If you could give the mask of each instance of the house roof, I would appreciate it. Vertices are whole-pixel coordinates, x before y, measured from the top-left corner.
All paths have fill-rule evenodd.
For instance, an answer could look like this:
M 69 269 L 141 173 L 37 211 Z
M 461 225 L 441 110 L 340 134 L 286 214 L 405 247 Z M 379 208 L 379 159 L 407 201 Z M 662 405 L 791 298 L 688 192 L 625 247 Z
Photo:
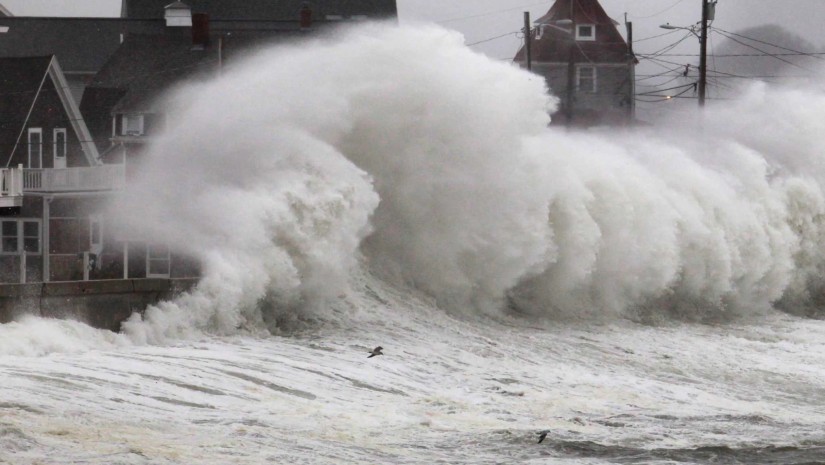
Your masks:
M 142 112 L 156 112 L 156 99 L 173 84 L 186 79 L 194 79 L 203 74 L 216 72 L 218 65 L 217 47 L 193 49 L 191 37 L 187 35 L 168 34 L 160 35 L 128 35 L 118 50 L 106 63 L 89 86 L 91 88 L 121 89 L 125 92 L 123 96 L 113 108 L 111 113 Z
M 154 113 L 160 111 L 158 98 L 171 87 L 185 80 L 196 80 L 206 76 L 213 76 L 219 69 L 219 59 L 226 63 L 250 49 L 273 42 L 306 37 L 297 27 L 291 27 L 282 30 L 270 29 L 233 30 L 231 35 L 222 34 L 220 28 L 214 28 L 207 47 L 193 47 L 191 34 L 165 30 L 165 34 L 131 34 L 126 36 L 123 43 L 104 65 L 86 89 L 92 93 L 108 90 L 119 90 L 122 95 L 111 109 L 111 114 L 126 113 Z M 220 59 L 218 48 L 219 39 L 221 43 Z
M 396 0 L 251 0 L 186 0 L 185 3 L 191 7 L 193 13 L 208 13 L 211 19 L 238 20 L 252 19 L 261 20 L 297 20 L 301 8 L 305 3 L 312 9 L 317 19 L 323 19 L 328 15 L 340 15 L 346 17 L 357 15 L 365 15 L 369 17 L 397 17 Z M 164 7 L 170 4 L 172 0 L 123 0 L 122 17 L 134 19 L 157 19 L 164 17 Z
M 0 5 L 0 17 L 10 17 L 14 15 L 5 7 L 1 4 Z
M 606 24 L 618 25 L 619 23 L 609 17 L 598 1 L 599 0 L 556 0 L 549 11 L 543 16 L 536 20 L 535 23 L 549 24 L 555 21 L 573 19 L 576 23 L 585 24 L 608 25 Z M 575 4 L 571 15 L 571 4 L 575 1 Z
M 7 164 L 16 148 L 28 121 L 29 115 L 39 96 L 43 83 L 47 78 L 51 78 L 71 122 L 73 128 L 82 142 L 85 154 L 90 164 L 97 164 L 97 152 L 75 102 L 72 98 L 62 71 L 55 57 L 51 56 L 38 56 L 40 57 L 0 58 L 0 131 L 0 164 Z
M 125 32 L 149 32 L 163 27 L 162 21 L 125 21 L 119 18 L 88 18 L 0 17 L 0 26 L 6 26 L 10 29 L 3 34 L 0 43 L 0 57 L 19 57 L 56 55 L 67 72 L 96 72 L 119 46 L 121 34 Z
M 532 41 L 532 58 L 534 62 L 559 63 L 567 63 L 572 52 L 573 63 L 614 64 L 625 64 L 631 59 L 626 42 L 616 28 L 616 22 L 609 18 L 597 0 L 557 0 L 546 14 L 534 22 L 540 25 L 552 26 L 542 28 L 542 35 Z M 572 15 L 576 24 L 596 24 L 596 41 L 572 40 L 574 32 L 566 32 L 563 26 L 554 26 L 557 21 L 571 19 L 571 5 L 574 1 Z M 514 61 L 519 62 L 525 61 L 526 52 L 523 47 L 516 54 Z
M 51 59 L 50 55 L 41 57 L 21 58 L 0 58 L 0 109 L 0 164 L 5 165 L 16 145 L 39 87 L 45 76 Z

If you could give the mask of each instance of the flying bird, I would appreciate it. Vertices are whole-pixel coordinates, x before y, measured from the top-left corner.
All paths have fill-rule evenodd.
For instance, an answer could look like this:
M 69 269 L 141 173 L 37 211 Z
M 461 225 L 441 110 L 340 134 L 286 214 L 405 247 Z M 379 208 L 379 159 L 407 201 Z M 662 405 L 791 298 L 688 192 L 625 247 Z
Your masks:
M 371 351 L 370 354 L 367 358 L 371 358 L 378 355 L 383 355 L 382 350 L 384 349 L 380 346 L 378 346 Z
M 541 443 L 546 437 L 548 433 L 548 431 L 543 431 L 541 432 L 540 433 L 538 443 Z

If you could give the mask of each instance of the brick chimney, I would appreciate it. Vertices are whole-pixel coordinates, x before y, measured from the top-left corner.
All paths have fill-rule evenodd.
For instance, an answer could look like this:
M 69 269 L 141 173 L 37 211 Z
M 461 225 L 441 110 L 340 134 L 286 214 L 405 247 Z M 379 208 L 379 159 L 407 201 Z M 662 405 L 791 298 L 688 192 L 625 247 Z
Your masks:
M 196 13 L 192 15 L 192 43 L 193 47 L 202 48 L 206 47 L 209 43 L 209 16 L 205 13 Z
M 307 29 L 311 27 L 312 23 L 312 11 L 308 3 L 304 3 L 301 8 L 299 13 L 300 17 L 300 25 L 301 29 Z

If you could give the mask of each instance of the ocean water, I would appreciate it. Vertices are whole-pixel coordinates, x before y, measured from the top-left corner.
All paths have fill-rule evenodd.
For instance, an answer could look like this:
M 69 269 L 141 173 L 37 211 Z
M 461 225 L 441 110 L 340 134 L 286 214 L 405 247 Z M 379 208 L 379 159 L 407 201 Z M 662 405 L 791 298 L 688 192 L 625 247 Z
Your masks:
M 153 145 L 137 180 L 114 210 L 134 212 L 109 228 L 132 228 L 200 258 L 205 276 L 193 292 L 134 315 L 117 335 L 73 321 L 26 318 L 0 327 L 0 462 L 18 464 L 500 464 L 825 464 L 825 322 L 821 319 L 825 233 L 824 94 L 818 90 L 750 85 L 739 100 L 710 106 L 702 116 L 675 112 L 672 120 L 634 129 L 567 130 L 548 126 L 548 113 L 558 102 L 540 78 L 469 51 L 458 34 L 429 26 L 405 27 L 371 24 L 295 44 L 259 50 L 220 75 L 187 84 L 165 97 L 171 117 L 168 132 Z M 385 355 L 367 359 L 368 352 L 380 344 Z

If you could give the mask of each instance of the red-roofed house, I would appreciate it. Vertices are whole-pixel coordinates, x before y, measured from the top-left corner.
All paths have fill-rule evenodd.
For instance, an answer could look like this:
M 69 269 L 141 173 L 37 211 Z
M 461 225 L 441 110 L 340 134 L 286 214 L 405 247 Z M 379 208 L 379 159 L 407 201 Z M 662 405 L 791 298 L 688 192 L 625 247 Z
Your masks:
M 616 27 L 618 23 L 609 17 L 597 0 L 556 0 L 548 12 L 534 22 L 535 26 L 531 31 L 531 67 L 533 72 L 544 76 L 552 93 L 560 98 L 560 110 L 553 117 L 553 122 L 587 126 L 598 124 L 629 124 L 634 118 L 634 69 L 636 60 L 630 48 Z M 525 68 L 527 61 L 526 48 L 522 47 L 513 60 Z

